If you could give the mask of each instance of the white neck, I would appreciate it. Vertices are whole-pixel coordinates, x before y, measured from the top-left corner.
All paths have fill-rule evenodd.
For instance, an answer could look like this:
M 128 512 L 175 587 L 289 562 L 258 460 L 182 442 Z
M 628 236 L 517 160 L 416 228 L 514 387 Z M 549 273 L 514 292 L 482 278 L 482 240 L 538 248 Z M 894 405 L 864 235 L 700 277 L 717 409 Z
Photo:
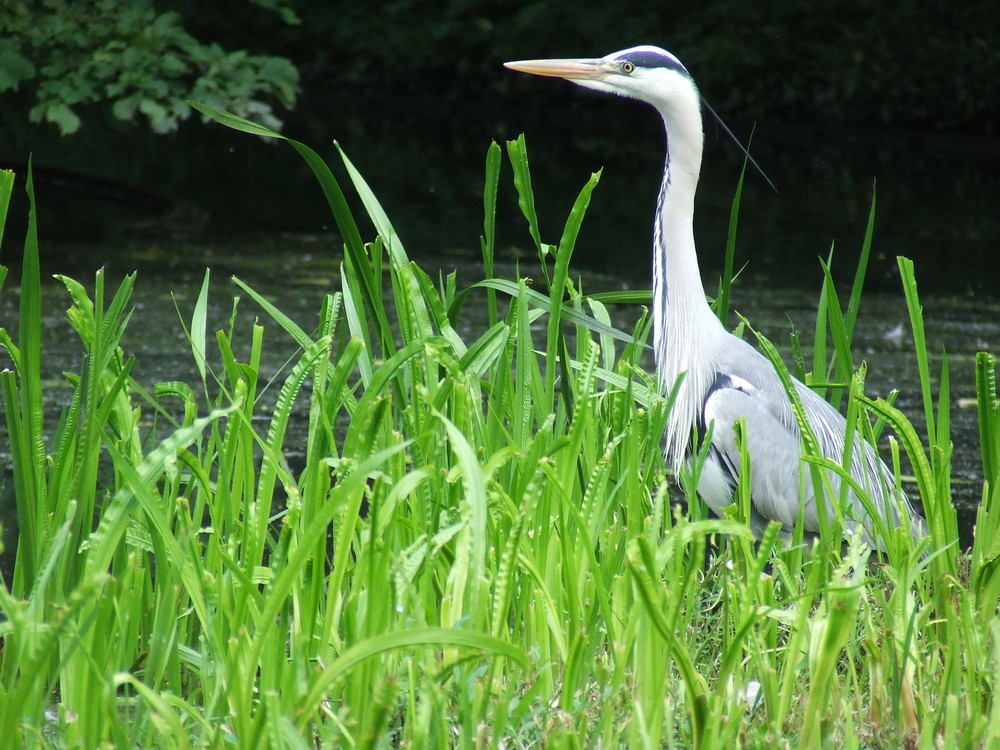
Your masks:
M 707 303 L 699 269 L 693 233 L 694 200 L 701 164 L 703 141 L 699 103 L 695 102 L 695 110 L 676 112 L 676 100 L 670 109 L 657 107 L 664 119 L 668 151 L 665 172 L 659 195 L 654 228 L 653 277 L 654 349 L 661 388 L 669 394 L 680 374 L 684 377 L 668 422 L 666 441 L 666 458 L 675 470 L 679 467 L 690 444 L 691 432 L 700 414 L 705 395 L 714 378 L 715 364 L 705 354 L 713 350 L 706 345 L 712 338 L 724 333 L 724 328 Z

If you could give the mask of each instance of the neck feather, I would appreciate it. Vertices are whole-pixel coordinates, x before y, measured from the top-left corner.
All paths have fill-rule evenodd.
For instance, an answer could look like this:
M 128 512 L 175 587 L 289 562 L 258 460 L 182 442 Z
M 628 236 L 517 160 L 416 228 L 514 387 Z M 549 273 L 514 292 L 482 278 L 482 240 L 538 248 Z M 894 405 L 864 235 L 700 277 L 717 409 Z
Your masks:
M 694 200 L 701 164 L 703 135 L 699 110 L 693 114 L 678 118 L 671 112 L 662 112 L 666 130 L 667 152 L 665 171 L 658 198 L 654 232 L 653 264 L 654 348 L 661 388 L 668 393 L 673 389 L 678 377 L 684 375 L 668 421 L 666 440 L 666 459 L 675 470 L 679 468 L 690 445 L 691 434 L 700 417 L 705 396 L 714 378 L 716 364 L 711 357 L 713 339 L 724 333 L 724 329 L 707 303 L 699 269 L 693 233 Z

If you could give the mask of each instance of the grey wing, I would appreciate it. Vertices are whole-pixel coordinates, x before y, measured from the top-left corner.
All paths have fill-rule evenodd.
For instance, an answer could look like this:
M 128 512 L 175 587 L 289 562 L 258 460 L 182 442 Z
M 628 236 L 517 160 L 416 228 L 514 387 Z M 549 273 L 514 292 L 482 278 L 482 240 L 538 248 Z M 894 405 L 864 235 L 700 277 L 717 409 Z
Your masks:
M 699 494 L 716 513 L 732 501 L 732 490 L 739 472 L 740 455 L 733 426 L 742 417 L 745 422 L 746 445 L 751 469 L 750 484 L 752 505 L 762 524 L 775 519 L 789 529 L 794 526 L 801 507 L 804 512 L 803 527 L 809 531 L 818 531 L 819 521 L 812 493 L 808 487 L 800 488 L 801 447 L 798 429 L 780 414 L 771 398 L 747 380 L 730 375 L 717 378 L 704 403 L 704 420 L 706 426 L 712 425 L 708 460 L 699 479 Z
M 874 447 L 859 435 L 855 435 L 851 447 L 850 475 L 871 501 L 874 512 L 891 527 L 910 526 L 916 539 L 926 535 L 926 525 L 910 504 L 909 500 L 896 483 L 894 474 L 880 457 Z M 808 420 L 817 439 L 821 454 L 842 464 L 846 441 L 846 419 L 827 402 L 803 384 L 796 382 L 796 387 Z M 852 506 L 848 511 L 865 526 L 869 543 L 873 543 L 872 532 L 873 522 L 858 496 L 852 489 L 848 494 Z M 832 489 L 839 494 L 840 482 L 838 477 L 831 476 Z M 849 529 L 856 524 L 848 522 Z
M 788 397 L 770 362 L 742 340 L 736 339 L 724 368 L 728 374 L 719 376 L 705 400 L 705 424 L 715 418 L 711 449 L 718 452 L 724 467 L 729 467 L 734 484 L 739 462 L 732 426 L 738 418 L 744 417 L 747 425 L 747 447 L 752 465 L 751 490 L 754 509 L 765 519 L 777 520 L 789 527 L 794 524 L 801 502 L 804 511 L 803 526 L 807 531 L 819 531 L 819 518 L 811 480 L 799 485 L 802 449 L 799 429 Z M 912 525 L 915 536 L 926 534 L 926 527 L 895 483 L 893 475 L 870 444 L 856 435 L 851 450 L 851 475 L 873 502 L 875 511 L 892 526 Z M 843 416 L 822 398 L 802 383 L 795 381 L 795 386 L 806 417 L 825 457 L 842 464 L 845 443 L 846 422 Z M 872 522 L 859 498 L 851 491 L 848 515 L 865 525 L 870 543 Z M 835 497 L 840 495 L 840 478 L 831 473 L 830 485 Z M 848 517 L 847 526 L 852 529 L 857 524 Z M 709 481 L 705 490 L 713 490 Z

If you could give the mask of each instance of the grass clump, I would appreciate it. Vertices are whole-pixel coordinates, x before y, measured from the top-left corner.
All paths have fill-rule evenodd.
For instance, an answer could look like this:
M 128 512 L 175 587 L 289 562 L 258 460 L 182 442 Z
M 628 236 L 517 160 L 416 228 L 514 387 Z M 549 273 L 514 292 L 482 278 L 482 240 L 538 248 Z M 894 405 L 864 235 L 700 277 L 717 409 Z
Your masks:
M 757 541 L 738 517 L 750 499 L 744 486 L 733 517 L 708 519 L 690 491 L 677 503 L 659 449 L 669 404 L 639 364 L 650 320 L 626 335 L 611 326 L 605 305 L 627 297 L 581 295 L 568 274 L 573 248 L 597 175 L 581 189 L 557 244 L 545 244 L 534 212 L 526 148 L 522 139 L 507 144 L 520 205 L 540 257 L 540 290 L 525 279 L 493 276 L 494 213 L 503 153 L 495 144 L 487 151 L 482 282 L 460 290 L 453 275 L 434 281 L 410 260 L 374 195 L 344 155 L 344 167 L 379 235 L 365 245 L 335 176 L 311 148 L 289 141 L 315 171 L 345 242 L 341 289 L 323 298 L 315 331 L 305 332 L 244 282 L 235 283 L 299 348 L 268 414 L 257 408 L 265 327 L 207 329 L 208 276 L 185 327 L 202 383 L 163 382 L 149 394 L 130 377 L 134 360 L 118 345 L 128 322 L 132 275 L 111 294 L 100 271 L 91 292 L 66 277 L 70 320 L 87 353 L 79 373 L 66 374 L 74 392 L 56 425 L 43 425 L 38 248 L 33 206 L 25 245 L 17 339 L 0 334 L 14 367 L 0 374 L 20 529 L 13 578 L 0 584 L 0 737 L 25 747 L 507 747 L 1000 746 L 998 651 L 1000 420 L 993 358 L 983 353 L 977 363 L 985 479 L 972 553 L 956 551 L 948 479 L 947 391 L 925 395 L 933 424 L 928 447 L 890 402 L 865 399 L 848 355 L 860 283 L 844 316 L 830 284 L 820 298 L 836 347 L 816 353 L 815 379 L 848 385 L 855 427 L 877 435 L 887 422 L 900 437 L 893 454 L 909 457 L 930 524 L 929 548 L 897 533 L 883 554 L 825 537 L 812 550 L 786 545 L 772 527 Z M 295 402 L 309 404 L 304 464 L 292 470 L 282 453 Z M 471 294 L 486 298 L 486 330 L 463 339 L 456 325 Z M 901 261 L 915 331 L 921 320 L 912 270 Z M 240 130 L 281 137 L 223 112 L 208 113 Z M 138 428 L 143 414 L 155 414 L 162 434 L 150 443 Z M 13 178 L 0 172 L 0 206 L 5 214 Z

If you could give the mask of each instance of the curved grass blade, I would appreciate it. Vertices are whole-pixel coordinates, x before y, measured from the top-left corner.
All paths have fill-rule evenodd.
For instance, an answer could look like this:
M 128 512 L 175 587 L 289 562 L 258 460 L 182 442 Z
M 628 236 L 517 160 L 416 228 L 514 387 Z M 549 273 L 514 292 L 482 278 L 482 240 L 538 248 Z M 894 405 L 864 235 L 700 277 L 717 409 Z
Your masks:
M 491 653 L 509 659 L 526 671 L 530 669 L 530 663 L 526 654 L 516 647 L 489 634 L 454 628 L 416 628 L 382 634 L 354 644 L 335 659 L 314 683 L 302 702 L 300 729 L 304 729 L 309 719 L 315 715 L 316 706 L 327 697 L 333 685 L 353 669 L 365 661 L 388 651 L 426 647 L 437 648 L 467 648 L 475 651 Z
M 876 190 L 873 182 L 872 191 L 872 197 L 868 220 L 851 290 L 845 321 L 846 330 L 850 342 L 853 338 L 853 334 L 858 313 L 870 256 L 874 229 L 876 210 Z
M 919 489 L 934 549 L 942 550 L 942 554 L 936 555 L 933 562 L 937 576 L 957 576 L 957 518 L 950 497 L 941 497 L 935 468 L 924 451 L 919 436 L 912 424 L 901 411 L 882 399 L 873 400 L 858 394 L 859 401 L 887 422 L 897 434 L 912 465 Z
M 0 247 L 2 247 L 2 239 L 10 200 L 12 195 L 15 175 L 12 170 L 0 170 Z M 2 288 L 3 276 L 0 276 L 0 286 Z
M 549 294 L 550 305 L 546 345 L 546 354 L 547 362 L 554 363 L 561 349 L 566 349 L 561 323 L 563 309 L 570 309 L 563 301 L 569 270 L 569 263 L 593 192 L 600 178 L 601 172 L 599 171 L 592 175 L 580 192 L 568 216 L 558 248 Z M 555 383 L 557 367 L 547 367 L 545 371 L 546 382 L 545 387 L 546 408 L 552 410 L 555 405 Z M 567 382 L 562 392 L 567 399 L 571 391 Z M 567 411 L 571 411 L 569 403 L 567 403 Z
M 520 134 L 516 140 L 507 141 L 508 156 L 513 170 L 513 178 L 518 197 L 518 204 L 521 211 L 528 223 L 529 233 L 535 243 L 539 258 L 541 270 L 546 282 L 546 287 L 550 284 L 546 261 L 547 247 L 542 243 L 535 204 L 528 161 L 527 149 L 524 135 Z
M 645 290 L 627 290 L 591 293 L 586 295 L 586 299 L 595 301 L 606 305 L 613 304 L 638 305 L 650 306 L 652 302 L 652 291 L 647 289 Z
M 207 309 L 210 274 L 210 269 L 206 268 L 202 285 L 193 309 L 189 339 L 197 368 L 203 384 L 206 383 L 206 350 Z
M 361 199 L 366 211 L 373 222 L 377 232 L 385 241 L 394 268 L 399 269 L 406 265 L 409 261 L 400 239 L 387 215 L 376 197 L 361 174 L 349 159 L 339 143 L 335 141 L 334 145 L 346 168 L 355 189 Z
M 334 218 L 345 244 L 347 262 L 362 285 L 363 302 L 373 319 L 379 322 L 380 331 L 388 332 L 389 328 L 384 308 L 381 303 L 381 293 L 380 280 L 374 274 L 358 228 L 339 184 L 322 158 L 308 146 L 258 124 L 219 109 L 197 102 L 187 101 L 194 109 L 226 126 L 242 132 L 285 141 L 295 149 L 310 167 L 324 192 Z M 390 336 L 383 335 L 381 341 L 388 357 L 394 349 Z
M 561 315 L 563 319 L 575 325 L 582 326 L 597 334 L 607 336 L 624 343 L 631 344 L 635 343 L 634 336 L 621 331 L 579 311 L 564 303 L 561 308 Z M 473 289 L 478 288 L 494 289 L 515 298 L 519 295 L 519 287 L 517 283 L 504 279 L 495 278 L 481 281 L 476 283 L 456 296 L 456 301 L 453 306 Z M 543 310 L 549 310 L 551 306 L 550 298 L 546 295 L 529 288 L 525 290 L 526 299 L 534 306 Z M 649 344 L 641 341 L 640 345 L 644 348 L 649 348 Z M 449 310 L 449 316 L 454 316 Z
M 484 563 L 486 556 L 487 499 L 482 470 L 475 451 L 460 430 L 442 414 L 436 413 L 447 431 L 451 450 L 455 455 L 463 476 L 465 489 L 459 507 L 463 527 L 459 534 L 455 555 L 447 581 L 445 598 L 448 602 L 447 606 L 442 605 L 442 621 L 457 623 L 464 618 L 481 616 L 486 613 L 480 608 L 480 595 L 484 578 Z
M 646 539 L 639 537 L 629 543 L 628 563 L 642 604 L 651 623 L 664 641 L 681 675 L 687 692 L 688 708 L 695 749 L 704 747 L 707 739 L 709 710 L 706 694 L 707 686 L 705 680 L 696 670 L 688 649 L 677 637 L 663 610 L 662 597 L 657 594 L 654 553 Z
M 732 284 L 734 280 L 734 264 L 736 241 L 740 206 L 747 164 L 745 160 L 740 174 L 731 207 L 730 216 L 727 233 L 726 251 L 723 272 L 719 285 L 719 290 L 715 302 L 715 311 L 723 325 L 728 331 L 728 321 Z
M 995 488 L 1000 478 L 1000 401 L 997 396 L 996 357 L 992 353 L 980 352 L 976 356 L 976 381 L 981 454 L 984 478 Z
M 494 268 L 496 216 L 497 195 L 501 162 L 501 150 L 498 144 L 493 140 L 488 150 L 486 160 L 486 170 L 483 199 L 484 203 L 484 220 L 483 235 L 481 239 L 481 248 L 486 278 L 492 278 L 494 274 Z M 487 294 L 488 306 L 488 319 L 491 327 L 497 323 L 497 317 L 496 296 L 493 290 L 488 290 Z
M 42 540 L 48 537 L 47 523 L 46 458 L 42 401 L 41 341 L 42 336 L 41 289 L 36 207 L 31 162 L 29 158 L 26 190 L 29 202 L 28 225 L 24 244 L 19 309 L 19 326 L 17 352 L 11 352 L 17 363 L 17 375 L 4 371 L 1 379 L 13 467 L 17 513 L 21 527 L 21 541 L 18 546 L 14 593 L 22 594 L 22 584 L 29 587 L 36 577 Z

